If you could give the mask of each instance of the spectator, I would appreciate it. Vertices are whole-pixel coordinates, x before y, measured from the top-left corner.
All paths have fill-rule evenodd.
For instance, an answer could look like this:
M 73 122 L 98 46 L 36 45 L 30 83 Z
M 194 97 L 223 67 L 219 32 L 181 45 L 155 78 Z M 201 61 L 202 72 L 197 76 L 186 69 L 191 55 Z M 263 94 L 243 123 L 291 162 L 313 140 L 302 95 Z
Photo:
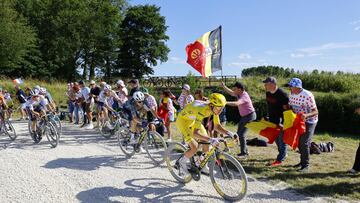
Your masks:
M 99 86 L 97 86 L 94 80 L 91 80 L 90 83 L 90 92 L 89 97 L 93 98 L 94 104 L 96 107 L 96 116 L 97 126 L 94 126 L 94 128 L 99 126 L 99 113 L 100 113 L 98 109 L 99 93 L 100 95 L 101 89 Z M 91 116 L 91 121 L 92 119 L 92 114 Z
M 132 99 L 133 94 L 138 91 L 140 90 L 140 85 L 138 79 L 131 79 L 128 83 L 130 88 L 130 92 L 128 96 L 130 100 L 131 97 Z
M 228 101 L 226 105 L 238 107 L 239 113 L 241 117 L 241 118 L 238 124 L 237 135 L 238 133 L 240 144 L 240 152 L 237 156 L 241 157 L 248 156 L 248 151 L 246 143 L 246 137 L 247 129 L 245 125 L 250 122 L 256 120 L 256 113 L 252 103 L 252 101 L 250 97 L 247 92 L 246 92 L 243 84 L 239 82 L 237 82 L 233 85 L 233 89 L 228 88 L 225 84 L 225 83 L 222 82 L 221 84 L 225 91 L 232 96 L 237 97 L 237 101 Z
M 208 98 L 204 96 L 204 93 L 202 89 L 196 89 L 194 93 L 195 100 L 207 101 L 208 99 Z
M 160 96 L 161 97 L 159 107 L 159 111 L 158 115 L 162 118 L 164 119 L 164 123 L 168 134 L 168 142 L 171 141 L 171 123 L 172 121 L 173 123 L 175 114 L 173 104 L 171 99 L 170 98 L 171 94 L 170 90 L 164 90 Z
M 73 88 L 75 96 L 74 109 L 74 117 L 75 121 L 74 124 L 77 125 L 79 124 L 79 118 L 81 111 L 82 96 L 79 85 L 77 82 L 75 82 Z
M 360 172 L 360 144 L 359 142 L 359 146 L 357 150 L 354 164 L 352 168 L 352 169 L 349 170 L 350 173 L 355 174 Z
M 90 88 L 88 87 L 86 87 L 85 83 L 82 81 L 80 81 L 79 84 L 81 91 L 82 97 L 84 100 L 82 104 L 82 108 L 85 113 L 86 111 L 86 117 L 84 114 L 84 121 L 83 125 L 85 128 L 86 129 L 93 129 L 94 127 L 92 121 L 92 110 L 94 102 L 93 97 L 90 97 Z
M 289 99 L 289 104 L 292 109 L 295 113 L 302 113 L 302 118 L 305 122 L 306 128 L 306 132 L 300 136 L 299 144 L 300 158 L 301 160 L 299 164 L 295 165 L 295 167 L 301 167 L 299 171 L 302 172 L 307 172 L 309 168 L 310 152 L 310 148 L 311 140 L 313 136 L 318 120 L 318 112 L 314 96 L 311 92 L 302 88 L 302 81 L 298 78 L 292 78 L 288 84 L 291 90 L 291 93 Z
M 73 114 L 75 106 L 76 96 L 74 88 L 74 83 L 68 83 L 68 89 L 66 93 L 66 94 L 68 98 L 68 102 L 69 118 L 71 124 L 73 121 L 73 116 L 74 116 Z
M 267 119 L 271 122 L 282 127 L 283 121 L 283 113 L 284 111 L 289 109 L 290 108 L 288 104 L 289 100 L 287 93 L 285 93 L 282 89 L 277 86 L 277 83 L 276 78 L 272 77 L 268 77 L 263 81 L 265 88 L 266 92 L 266 96 L 267 108 L 268 115 Z M 282 163 L 285 159 L 287 153 L 287 149 L 285 144 L 283 141 L 283 131 L 281 131 L 279 135 L 276 139 L 275 141 L 277 145 L 278 149 L 278 155 L 276 159 L 273 163 L 270 164 L 270 166 L 277 166 L 282 164 Z
M 184 84 L 182 90 L 182 92 L 177 101 L 175 100 L 174 99 L 175 104 L 179 105 L 180 107 L 180 111 L 185 108 L 185 106 L 189 103 L 193 102 L 194 101 L 194 97 L 191 95 L 190 90 L 190 86 L 188 84 Z
M 117 93 L 120 100 L 119 99 L 118 106 L 119 108 L 123 108 L 123 106 L 128 99 L 128 92 L 127 88 L 126 88 L 124 83 L 123 80 L 118 80 L 117 83 L 118 93 Z
M 143 91 L 145 98 L 145 102 L 149 108 L 156 112 L 158 111 L 158 108 L 156 100 L 154 97 L 155 96 L 150 95 L 147 88 L 144 88 Z M 148 122 L 152 122 L 155 119 L 151 111 L 147 111 L 147 116 Z M 150 130 L 155 131 L 156 131 L 156 126 L 153 124 L 149 124 L 149 126 Z
M 20 108 L 19 109 L 21 114 L 21 118 L 18 120 L 25 120 L 27 118 L 25 109 L 26 99 L 26 95 L 22 89 L 17 85 L 15 85 L 16 92 L 16 96 L 20 104 Z

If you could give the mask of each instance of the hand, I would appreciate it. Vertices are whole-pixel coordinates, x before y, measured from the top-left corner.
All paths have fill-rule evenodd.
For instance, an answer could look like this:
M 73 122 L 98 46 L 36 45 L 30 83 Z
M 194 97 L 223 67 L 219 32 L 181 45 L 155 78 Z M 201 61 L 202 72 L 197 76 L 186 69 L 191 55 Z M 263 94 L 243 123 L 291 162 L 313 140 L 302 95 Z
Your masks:
M 357 108 L 355 111 L 355 113 L 360 114 L 360 108 Z
M 233 139 L 237 139 L 238 137 L 237 133 L 234 133 L 230 131 L 229 132 L 228 130 L 227 135 L 232 137 Z
M 301 114 L 302 121 L 303 119 L 305 121 L 307 117 L 307 115 L 305 114 Z
M 221 86 L 224 87 L 226 86 L 224 82 L 222 80 L 221 82 Z
M 209 141 L 212 146 L 218 146 L 220 143 L 218 138 L 210 138 Z

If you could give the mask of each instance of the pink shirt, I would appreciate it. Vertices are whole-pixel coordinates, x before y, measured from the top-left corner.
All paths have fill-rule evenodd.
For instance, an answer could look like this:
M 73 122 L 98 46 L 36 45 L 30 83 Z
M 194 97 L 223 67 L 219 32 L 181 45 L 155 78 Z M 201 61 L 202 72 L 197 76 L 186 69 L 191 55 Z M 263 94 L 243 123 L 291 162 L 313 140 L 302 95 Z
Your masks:
M 239 112 L 242 117 L 247 115 L 253 112 L 255 112 L 255 110 L 254 108 L 250 97 L 246 91 L 242 91 L 244 92 L 240 95 L 238 95 L 238 100 L 240 103 L 239 107 L 238 105 Z

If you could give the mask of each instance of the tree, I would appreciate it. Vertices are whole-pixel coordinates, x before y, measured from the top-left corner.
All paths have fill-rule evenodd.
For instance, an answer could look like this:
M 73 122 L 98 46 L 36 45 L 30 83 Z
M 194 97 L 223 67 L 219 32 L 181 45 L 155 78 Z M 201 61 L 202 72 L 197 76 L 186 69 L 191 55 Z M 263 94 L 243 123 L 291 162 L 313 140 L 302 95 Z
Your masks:
M 12 77 L 17 77 L 25 67 L 21 66 L 28 63 L 27 58 L 28 60 L 30 50 L 36 50 L 36 35 L 34 31 L 31 27 L 27 25 L 26 19 L 19 14 L 13 7 L 13 2 L 8 0 L 4 0 L 0 2 L 0 57 L 0 74 Z M 31 67 L 26 67 L 30 71 Z
M 153 5 L 145 5 L 143 6 L 134 6 L 129 8 L 121 25 L 121 29 L 120 36 L 123 43 L 119 51 L 117 65 L 115 73 L 124 77 L 134 78 L 138 78 L 148 74 L 153 74 L 153 70 L 152 67 L 157 65 L 159 61 L 164 63 L 168 59 L 167 55 L 170 51 L 165 43 L 169 38 L 166 34 L 167 27 L 165 24 L 165 18 L 159 14 L 160 8 Z

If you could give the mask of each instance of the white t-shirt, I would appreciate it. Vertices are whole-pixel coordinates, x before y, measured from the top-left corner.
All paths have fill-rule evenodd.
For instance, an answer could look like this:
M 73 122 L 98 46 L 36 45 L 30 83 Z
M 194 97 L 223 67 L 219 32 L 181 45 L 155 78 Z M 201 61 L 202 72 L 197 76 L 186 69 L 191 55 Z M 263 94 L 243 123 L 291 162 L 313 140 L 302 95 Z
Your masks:
M 89 97 L 90 92 L 90 88 L 89 87 L 85 87 L 81 89 L 81 93 L 82 97 L 84 97 L 85 100 L 88 104 L 90 102 Z
M 305 114 L 312 112 L 312 108 L 313 109 L 317 108 L 315 100 L 313 94 L 309 91 L 304 89 L 298 94 L 290 94 L 289 101 L 289 105 L 291 106 L 295 113 L 307 113 Z M 306 122 L 311 123 L 317 123 L 318 121 L 318 116 L 316 115 L 317 116 L 310 117 L 306 119 Z

